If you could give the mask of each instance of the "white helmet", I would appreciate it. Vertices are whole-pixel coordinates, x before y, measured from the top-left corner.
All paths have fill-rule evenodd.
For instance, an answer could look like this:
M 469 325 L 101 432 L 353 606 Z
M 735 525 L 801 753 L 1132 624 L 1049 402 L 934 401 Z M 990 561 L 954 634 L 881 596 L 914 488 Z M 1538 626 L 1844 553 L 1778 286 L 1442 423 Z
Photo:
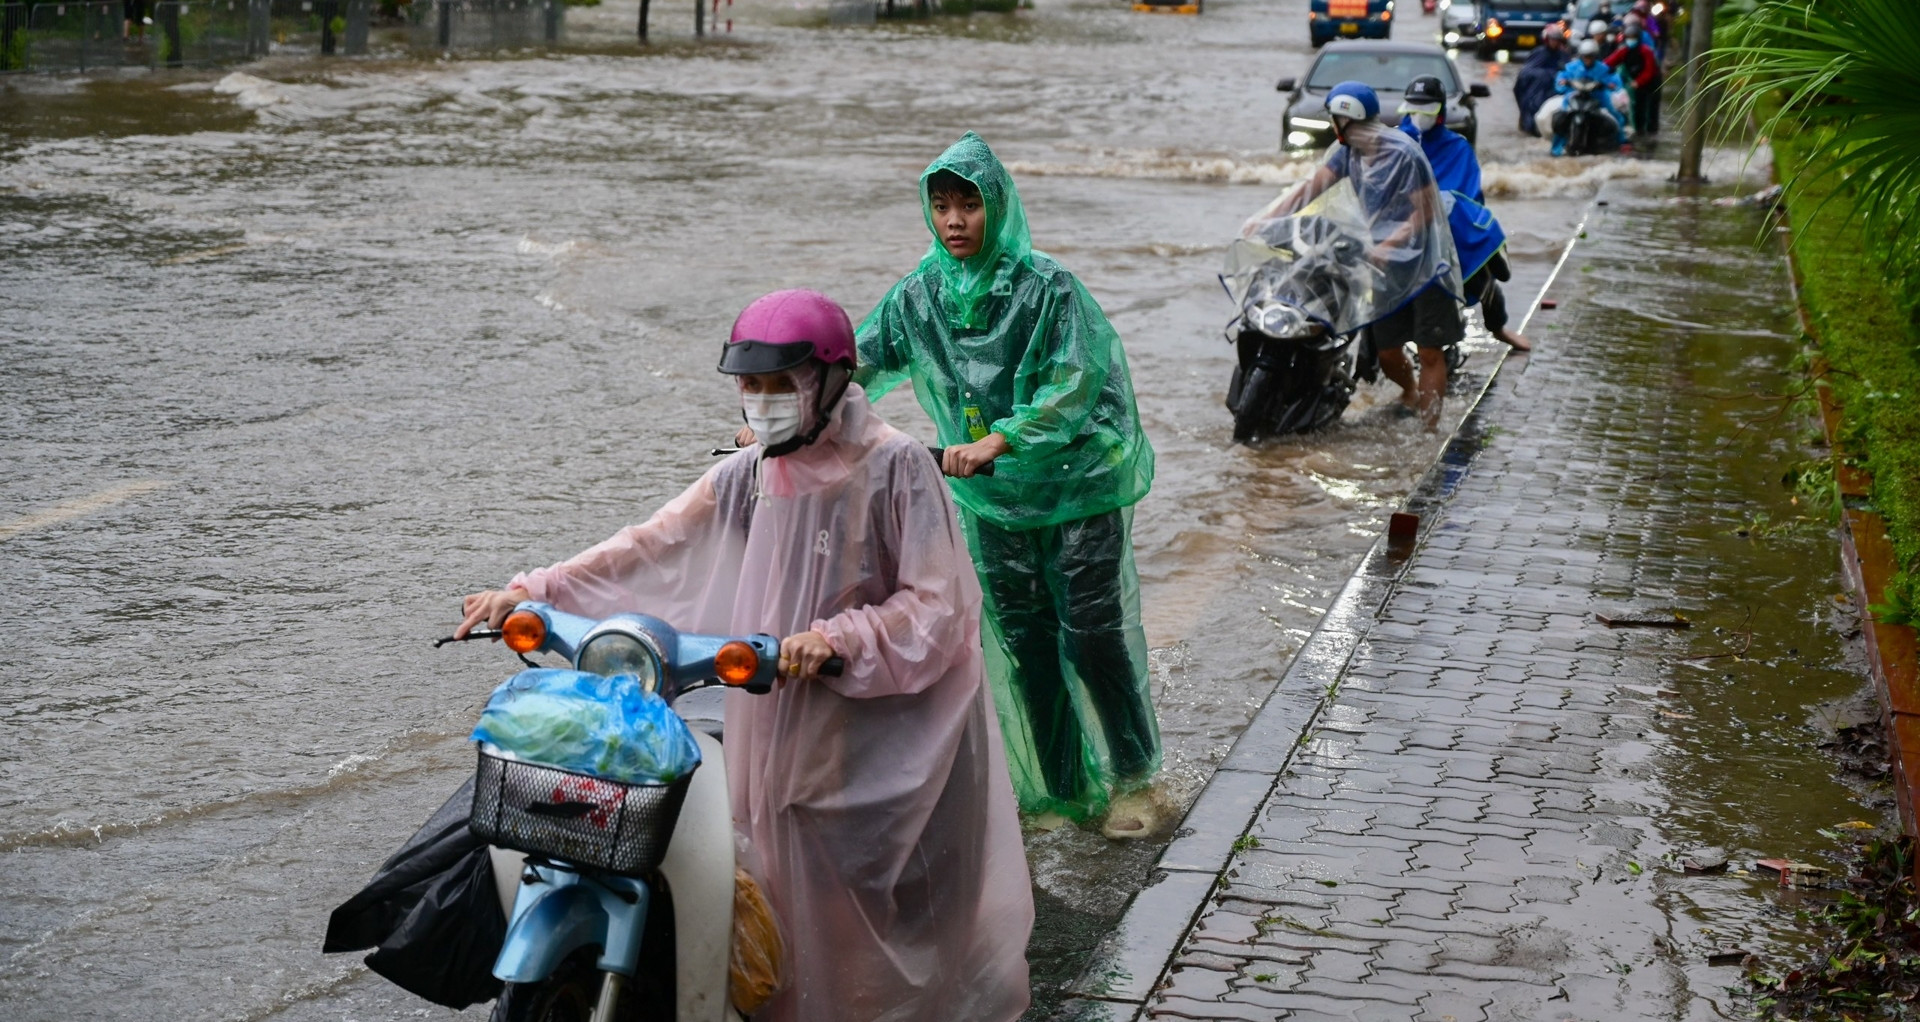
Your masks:
M 1599 44 L 1593 39 L 1589 38 L 1581 41 L 1577 49 L 1577 55 L 1583 57 L 1598 56 L 1599 52 Z
M 1593 20 L 1588 27 L 1587 34 L 1589 38 L 1603 36 L 1610 32 L 1610 27 L 1609 23 L 1603 20 Z

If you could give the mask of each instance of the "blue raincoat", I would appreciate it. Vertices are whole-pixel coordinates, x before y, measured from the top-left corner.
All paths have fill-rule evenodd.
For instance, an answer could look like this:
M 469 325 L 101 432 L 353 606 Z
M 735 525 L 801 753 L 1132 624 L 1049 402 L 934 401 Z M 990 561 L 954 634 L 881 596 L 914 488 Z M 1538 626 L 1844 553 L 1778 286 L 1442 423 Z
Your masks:
M 1462 280 L 1472 277 L 1505 246 L 1505 234 L 1496 218 L 1482 203 L 1483 196 L 1480 167 L 1472 146 L 1464 137 L 1440 124 L 1425 132 L 1417 128 L 1408 117 L 1403 119 L 1399 128 L 1419 143 L 1433 169 L 1455 248 Z M 1478 294 L 1467 294 L 1466 305 L 1478 302 Z

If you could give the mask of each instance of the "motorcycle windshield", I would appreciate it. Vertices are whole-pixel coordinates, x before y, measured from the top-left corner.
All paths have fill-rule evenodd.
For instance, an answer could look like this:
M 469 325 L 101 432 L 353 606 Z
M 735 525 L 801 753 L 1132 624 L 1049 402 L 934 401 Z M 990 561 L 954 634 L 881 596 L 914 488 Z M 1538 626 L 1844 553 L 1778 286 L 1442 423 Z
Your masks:
M 1458 261 L 1433 173 L 1419 145 L 1396 128 L 1369 121 L 1348 125 L 1345 143 L 1332 146 L 1320 171 L 1251 219 L 1230 251 L 1223 282 L 1245 309 L 1263 290 L 1339 333 L 1351 332 L 1395 312 L 1432 284 L 1458 299 L 1462 289 Z M 1351 245 L 1331 240 L 1336 235 L 1361 242 L 1360 251 L 1350 258 Z M 1259 266 L 1297 260 L 1300 266 L 1261 270 Z M 1315 195 L 1311 189 L 1331 177 L 1331 182 Z
M 1261 304 L 1279 304 L 1291 307 L 1337 334 L 1349 333 L 1380 317 L 1374 311 L 1382 273 L 1366 256 L 1370 229 L 1350 181 L 1341 180 L 1297 213 L 1265 221 L 1252 237 L 1237 238 L 1229 247 L 1220 281 L 1243 312 Z

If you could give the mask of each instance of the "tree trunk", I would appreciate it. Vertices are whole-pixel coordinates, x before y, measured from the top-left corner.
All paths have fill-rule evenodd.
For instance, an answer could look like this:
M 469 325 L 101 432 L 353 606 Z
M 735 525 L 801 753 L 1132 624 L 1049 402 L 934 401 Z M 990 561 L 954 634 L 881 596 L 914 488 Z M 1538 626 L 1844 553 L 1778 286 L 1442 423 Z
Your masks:
M 1677 177 L 1678 182 L 1694 184 L 1703 183 L 1702 163 L 1708 113 L 1706 101 L 1709 59 L 1711 54 L 1713 14 L 1716 0 L 1695 0 L 1689 37 L 1689 61 L 1686 66 L 1687 101 L 1683 147 Z

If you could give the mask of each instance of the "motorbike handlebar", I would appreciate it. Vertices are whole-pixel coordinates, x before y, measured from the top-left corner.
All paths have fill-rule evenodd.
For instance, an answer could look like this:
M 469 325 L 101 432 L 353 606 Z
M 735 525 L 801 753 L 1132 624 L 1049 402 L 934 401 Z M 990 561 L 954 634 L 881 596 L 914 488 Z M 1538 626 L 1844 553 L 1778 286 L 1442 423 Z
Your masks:
M 435 640 L 432 645 L 436 649 L 453 642 L 498 638 L 503 634 L 498 630 L 482 626 L 474 629 L 464 636 L 460 637 L 448 636 Z M 845 659 L 838 654 L 828 658 L 823 664 L 820 670 L 821 676 L 838 677 L 843 676 L 845 669 Z
M 716 457 L 737 453 L 742 448 L 735 446 L 714 447 L 710 453 Z M 943 463 L 945 448 L 928 445 L 927 449 L 938 465 Z M 976 470 L 975 475 L 990 476 L 995 475 L 993 464 L 989 462 Z

